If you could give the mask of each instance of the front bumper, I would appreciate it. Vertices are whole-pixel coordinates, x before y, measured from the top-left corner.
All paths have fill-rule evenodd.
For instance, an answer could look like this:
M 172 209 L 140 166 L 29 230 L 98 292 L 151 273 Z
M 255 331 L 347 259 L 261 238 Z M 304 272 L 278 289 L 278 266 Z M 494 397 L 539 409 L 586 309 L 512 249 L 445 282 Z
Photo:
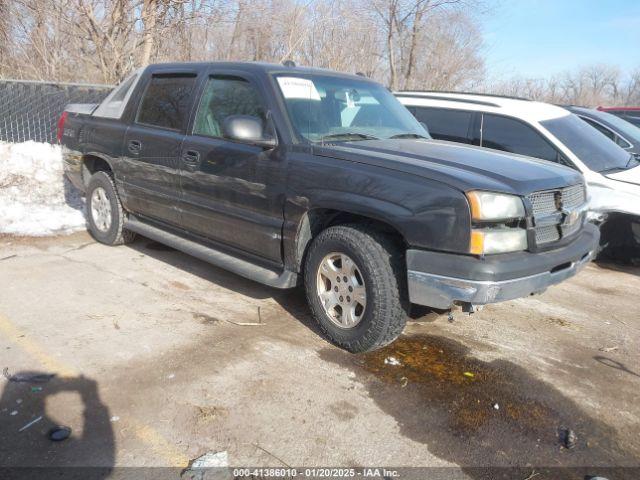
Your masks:
M 481 305 L 514 299 L 543 291 L 548 287 L 561 282 L 575 275 L 595 256 L 599 241 L 599 230 L 595 225 L 587 224 L 579 236 L 571 243 L 555 250 L 538 253 L 523 252 L 490 256 L 482 258 L 462 255 L 411 249 L 407 251 L 407 262 L 409 298 L 412 303 L 443 309 L 449 308 L 455 303 L 466 303 Z

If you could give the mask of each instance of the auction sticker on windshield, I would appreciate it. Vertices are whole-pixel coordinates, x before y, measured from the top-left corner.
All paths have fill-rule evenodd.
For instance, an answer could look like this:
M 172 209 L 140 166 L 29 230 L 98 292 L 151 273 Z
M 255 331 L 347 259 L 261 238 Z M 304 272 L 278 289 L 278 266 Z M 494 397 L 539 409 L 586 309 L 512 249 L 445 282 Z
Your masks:
M 279 77 L 277 78 L 281 91 L 286 99 L 297 99 L 320 100 L 320 96 L 312 80 L 296 77 Z

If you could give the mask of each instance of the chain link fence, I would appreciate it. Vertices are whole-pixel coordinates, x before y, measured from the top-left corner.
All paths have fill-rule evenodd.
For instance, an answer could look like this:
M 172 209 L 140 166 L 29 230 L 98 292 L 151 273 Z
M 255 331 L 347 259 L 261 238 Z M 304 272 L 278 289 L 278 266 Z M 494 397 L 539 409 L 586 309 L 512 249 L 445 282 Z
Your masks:
M 100 103 L 114 87 L 107 85 L 101 85 L 58 83 L 31 81 L 0 80 L 0 141 L 16 143 L 31 140 L 38 142 L 56 143 L 56 136 L 57 122 L 66 105 L 70 103 Z

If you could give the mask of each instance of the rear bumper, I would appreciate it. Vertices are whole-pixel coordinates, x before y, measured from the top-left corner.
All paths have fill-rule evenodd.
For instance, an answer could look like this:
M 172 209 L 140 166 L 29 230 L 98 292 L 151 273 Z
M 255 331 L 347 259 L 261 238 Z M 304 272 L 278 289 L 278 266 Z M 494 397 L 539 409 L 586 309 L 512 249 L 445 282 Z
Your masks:
M 586 225 L 583 232 L 571 243 L 556 250 L 540 253 L 521 252 L 480 258 L 469 256 L 417 250 L 407 250 L 408 289 L 410 302 L 442 309 L 450 308 L 455 302 L 481 305 L 514 299 L 540 292 L 575 275 L 595 256 L 599 241 L 599 230 L 593 225 Z

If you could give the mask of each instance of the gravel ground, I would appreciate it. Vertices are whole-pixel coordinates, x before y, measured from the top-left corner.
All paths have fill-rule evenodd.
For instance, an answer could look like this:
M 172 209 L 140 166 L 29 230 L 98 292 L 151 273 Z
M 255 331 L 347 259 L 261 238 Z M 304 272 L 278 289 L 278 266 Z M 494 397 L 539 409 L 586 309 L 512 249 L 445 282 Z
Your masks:
M 143 238 L 126 247 L 111 248 L 95 243 L 85 232 L 67 236 L 43 238 L 0 237 L 0 368 L 8 367 L 8 375 L 49 372 L 58 376 L 42 384 L 0 380 L 0 466 L 84 466 L 123 467 L 178 467 L 174 474 L 205 452 L 226 452 L 231 466 L 348 466 L 431 467 L 413 474 L 416 478 L 507 479 L 580 478 L 599 474 L 611 479 L 640 477 L 640 470 L 612 467 L 640 467 L 640 305 L 640 268 L 592 264 L 574 278 L 538 296 L 490 306 L 470 317 L 457 312 L 452 323 L 445 314 L 431 312 L 409 324 L 402 338 L 382 351 L 353 356 L 328 344 L 314 327 L 300 290 L 277 291 L 230 274 Z M 45 434 L 56 424 L 71 426 L 74 434 L 65 442 L 51 443 Z M 521 467 L 516 472 L 496 467 Z M 550 467 L 574 467 L 570 472 Z M 566 448 L 568 429 L 573 437 Z

